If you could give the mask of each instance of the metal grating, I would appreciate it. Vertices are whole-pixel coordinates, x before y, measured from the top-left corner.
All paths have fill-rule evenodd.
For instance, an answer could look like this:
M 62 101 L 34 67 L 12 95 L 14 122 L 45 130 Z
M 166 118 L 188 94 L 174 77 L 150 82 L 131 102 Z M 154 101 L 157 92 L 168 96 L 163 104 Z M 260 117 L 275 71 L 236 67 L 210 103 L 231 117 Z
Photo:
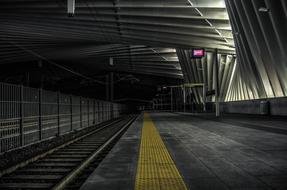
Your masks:
M 0 153 L 1 153 L 29 144 L 35 143 L 41 140 L 65 134 L 74 130 L 78 130 L 111 119 L 118 117 L 123 114 L 126 108 L 124 105 L 112 103 L 117 110 L 106 109 L 105 113 L 103 109 L 99 108 L 100 104 L 93 104 L 92 102 L 97 100 L 88 99 L 45 90 L 13 85 L 4 83 L 0 83 Z M 99 119 L 98 114 L 105 116 L 105 117 Z M 108 101 L 104 103 L 108 105 Z M 115 112 L 112 114 L 109 112 Z

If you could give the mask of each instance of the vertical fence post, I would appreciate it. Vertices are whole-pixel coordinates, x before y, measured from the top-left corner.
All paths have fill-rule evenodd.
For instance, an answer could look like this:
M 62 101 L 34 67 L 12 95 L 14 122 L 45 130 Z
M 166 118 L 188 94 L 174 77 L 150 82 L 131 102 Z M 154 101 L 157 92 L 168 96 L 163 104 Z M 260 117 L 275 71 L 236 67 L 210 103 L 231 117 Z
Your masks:
M 82 128 L 83 127 L 82 122 L 82 97 L 80 97 L 80 128 Z
M 93 100 L 93 125 L 97 124 L 96 123 L 96 119 L 95 106 L 95 100 Z
M 4 110 L 1 108 L 4 107 L 4 104 L 1 102 L 4 100 L 3 95 L 3 90 L 2 83 L 0 83 L 0 122 L 2 126 L 2 124 L 1 120 L 5 117 L 3 117 L 4 113 L 3 114 Z M 2 153 L 2 148 L 3 150 L 2 145 L 2 136 L 3 130 L 2 132 L 2 127 L 0 129 L 0 153 Z M 3 97 L 3 100 L 2 99 Z
M 24 106 L 23 103 L 24 99 L 23 94 L 23 90 L 24 88 L 22 84 L 20 87 L 20 145 L 23 146 L 24 144 L 24 108 L 23 110 Z
M 96 103 L 97 117 L 97 124 L 100 123 L 100 103 L 98 100 Z
M 101 121 L 101 115 L 100 113 L 101 109 L 100 108 L 101 104 L 99 100 L 97 103 L 97 105 L 98 117 L 97 122 L 100 123 Z
M 61 93 L 57 92 L 57 120 L 58 132 L 59 137 L 60 135 L 60 94 Z
M 91 126 L 90 125 L 90 106 L 89 105 L 90 101 L 88 99 L 86 105 L 87 103 L 87 115 L 88 113 L 87 117 L 88 121 L 88 126 L 87 127 Z
M 100 117 L 99 121 L 102 122 L 103 120 L 102 107 L 102 102 L 99 102 L 99 119 Z
M 70 128 L 71 132 L 73 129 L 73 99 L 71 95 L 70 98 L 70 121 L 71 122 L 70 125 L 71 123 Z
M 42 89 L 39 89 L 38 95 L 39 97 L 38 109 L 38 113 L 39 117 L 38 116 L 39 130 L 39 140 L 42 140 Z
M 105 121 L 104 120 L 104 102 L 101 102 L 101 122 Z

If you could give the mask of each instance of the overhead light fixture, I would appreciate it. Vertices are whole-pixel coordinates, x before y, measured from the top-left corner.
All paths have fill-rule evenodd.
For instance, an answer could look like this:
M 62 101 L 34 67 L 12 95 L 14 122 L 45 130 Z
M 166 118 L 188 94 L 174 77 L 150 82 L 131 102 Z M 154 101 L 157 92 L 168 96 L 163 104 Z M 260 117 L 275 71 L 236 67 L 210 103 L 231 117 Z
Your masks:
M 261 7 L 257 10 L 260 12 L 269 12 L 269 8 L 263 7 Z
M 73 17 L 75 13 L 75 0 L 67 0 L 67 12 L 69 17 Z

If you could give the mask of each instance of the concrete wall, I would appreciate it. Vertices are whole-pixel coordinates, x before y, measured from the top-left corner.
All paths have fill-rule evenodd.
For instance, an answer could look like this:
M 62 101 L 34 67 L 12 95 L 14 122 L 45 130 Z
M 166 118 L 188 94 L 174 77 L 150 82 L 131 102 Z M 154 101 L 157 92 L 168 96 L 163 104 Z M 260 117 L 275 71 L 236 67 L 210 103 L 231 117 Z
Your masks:
M 237 101 L 229 102 L 225 102 L 221 103 L 220 110 L 221 108 L 221 112 L 226 113 L 230 113 L 251 114 L 256 114 L 265 115 L 269 114 L 272 115 L 276 115 L 287 116 L 287 97 L 283 97 L 281 98 L 261 99 L 253 100 Z
M 269 99 L 270 105 L 270 114 L 273 115 L 280 115 L 287 116 L 287 98 L 285 97 L 283 98 L 279 98 Z

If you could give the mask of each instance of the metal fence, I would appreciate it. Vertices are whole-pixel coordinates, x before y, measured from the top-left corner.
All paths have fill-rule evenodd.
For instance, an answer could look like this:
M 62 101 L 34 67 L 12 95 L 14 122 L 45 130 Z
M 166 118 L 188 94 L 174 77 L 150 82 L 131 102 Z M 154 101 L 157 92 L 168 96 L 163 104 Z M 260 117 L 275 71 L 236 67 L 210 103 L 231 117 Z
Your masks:
M 41 141 L 42 140 L 65 134 L 75 130 L 79 130 L 111 119 L 116 118 L 126 111 L 126 107 L 125 105 L 85 98 L 39 89 L 3 83 L 0 83 L 0 153 L 1 153 L 26 145 Z

